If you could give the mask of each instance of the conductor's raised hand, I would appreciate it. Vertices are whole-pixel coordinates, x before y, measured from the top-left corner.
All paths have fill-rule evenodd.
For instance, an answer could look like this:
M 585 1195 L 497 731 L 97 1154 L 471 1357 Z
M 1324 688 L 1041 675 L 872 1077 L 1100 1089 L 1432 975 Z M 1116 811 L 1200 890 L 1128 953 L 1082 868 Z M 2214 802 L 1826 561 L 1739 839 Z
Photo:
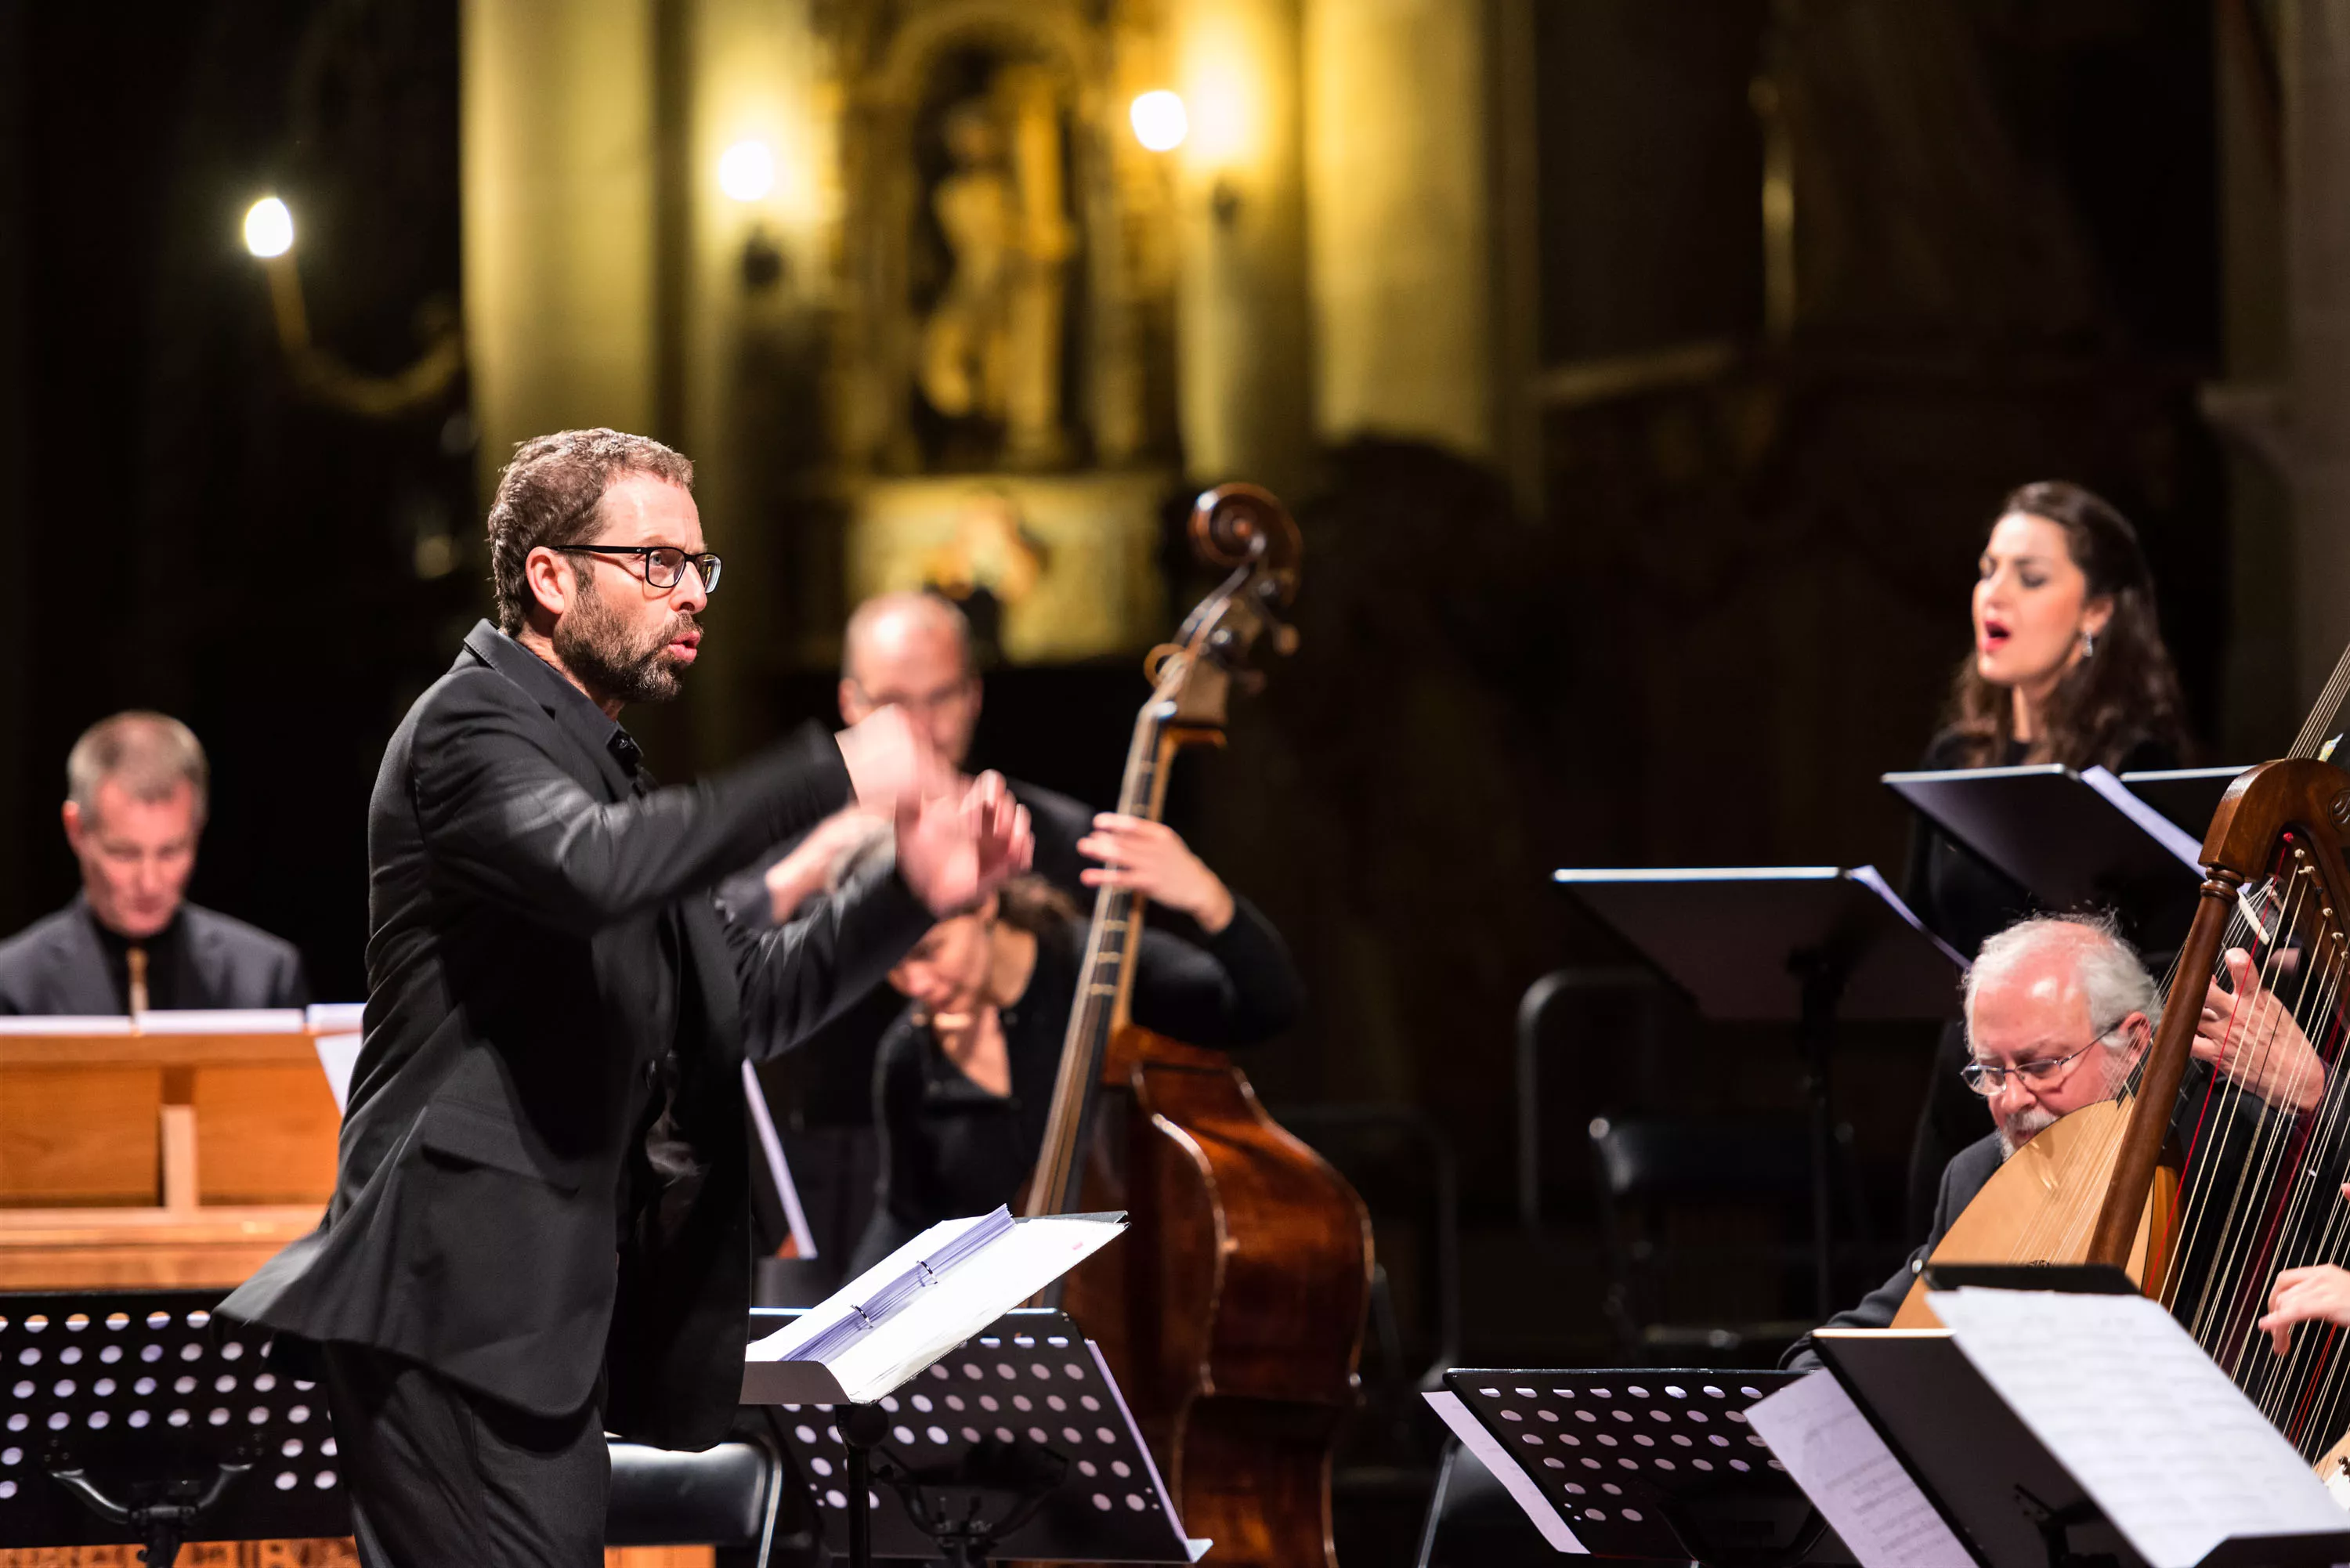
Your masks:
M 1076 842 L 1080 852 L 1105 864 L 1080 873 L 1086 886 L 1128 888 L 1160 905 L 1191 915 L 1209 936 L 1222 931 L 1233 918 L 1234 901 L 1226 885 L 1188 846 L 1175 830 L 1150 819 L 1117 814 L 1100 814 L 1094 818 L 1094 831 Z
M 836 737 L 858 807 L 883 815 L 893 815 L 903 806 L 930 797 L 957 793 L 954 773 L 899 707 L 889 705 L 839 732 Z
M 2198 1023 L 2192 1053 L 2273 1106 L 2303 1113 L 2321 1104 L 2326 1085 L 2326 1067 L 2289 1011 L 2263 986 L 2250 954 L 2231 947 L 2222 957 L 2233 991 L 2210 983 Z
M 1012 797 L 1000 774 L 983 774 L 964 791 L 904 802 L 896 817 L 898 869 L 902 879 L 933 914 L 944 918 L 978 904 L 1010 877 L 1027 868 L 1033 857 L 1033 836 L 1027 812 Z

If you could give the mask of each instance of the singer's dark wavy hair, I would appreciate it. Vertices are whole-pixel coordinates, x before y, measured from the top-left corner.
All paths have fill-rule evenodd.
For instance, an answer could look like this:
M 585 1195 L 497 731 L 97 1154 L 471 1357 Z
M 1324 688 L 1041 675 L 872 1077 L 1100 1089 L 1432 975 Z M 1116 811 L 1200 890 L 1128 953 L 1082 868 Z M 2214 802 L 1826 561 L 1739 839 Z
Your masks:
M 2114 608 L 2089 657 L 2080 659 L 2062 677 L 2047 708 L 2047 722 L 2027 754 L 2026 761 L 2117 767 L 2131 749 L 2149 741 L 2165 742 L 2183 760 L 2191 749 L 2182 692 L 2158 623 L 2153 579 L 2135 529 L 2111 504 L 2080 485 L 2059 480 L 2025 484 L 2008 494 L 1996 516 L 2018 513 L 2046 519 L 2063 530 L 2070 557 L 2087 578 L 2087 597 L 2110 599 Z M 2004 758 L 2013 736 L 2012 693 L 1981 676 L 1971 649 L 1955 672 L 1945 724 L 1960 740 L 1960 765 L 1995 765 Z

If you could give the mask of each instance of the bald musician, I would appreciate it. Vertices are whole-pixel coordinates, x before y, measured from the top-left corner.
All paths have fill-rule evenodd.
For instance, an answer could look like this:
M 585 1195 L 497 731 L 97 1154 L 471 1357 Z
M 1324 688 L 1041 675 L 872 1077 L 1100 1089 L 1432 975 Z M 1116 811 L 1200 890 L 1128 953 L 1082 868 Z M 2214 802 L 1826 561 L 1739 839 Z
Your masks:
M 972 629 L 962 610 L 935 592 L 900 591 L 868 597 L 854 609 L 845 629 L 837 702 L 842 722 L 852 726 L 888 706 L 905 714 L 932 751 L 960 772 L 966 772 L 983 697 L 983 680 L 974 661 Z M 868 829 L 846 813 L 804 837 L 773 848 L 754 866 L 722 884 L 719 899 L 733 919 L 754 928 L 783 923 L 825 888 L 827 873 L 838 854 L 861 841 Z M 1008 781 L 1012 794 L 1029 811 L 1035 835 L 1035 872 L 1078 898 L 1089 896 L 1079 877 L 1088 863 L 1075 846 L 1092 827 L 1093 812 L 1070 796 L 1018 781 Z
M 1962 1014 L 1970 1054 L 1960 1076 L 1985 1103 L 1993 1128 L 1950 1160 L 1944 1169 L 1929 1235 L 1890 1279 L 1825 1325 L 1836 1328 L 1888 1328 L 1916 1277 L 1949 1230 L 2006 1158 L 2062 1116 L 2117 1095 L 2151 1042 L 2163 1006 L 2158 988 L 2107 915 L 2027 918 L 1990 937 L 1981 946 L 1965 981 Z M 2273 1009 L 2273 1002 L 2249 984 L 2232 951 L 2230 969 L 2243 1003 L 2214 985 L 2199 1023 L 2193 1054 L 2274 1106 L 2306 1111 L 2323 1096 L 2324 1070 L 2300 1033 L 2275 1020 L 2278 1010 L 2259 1013 L 2260 1029 L 2234 1017 L 2240 1006 Z M 1792 1347 L 1783 1364 L 1803 1369 L 1818 1366 L 1807 1337 Z M 2191 1063 L 2182 1101 L 2197 1094 L 2203 1068 Z
M 875 1052 L 904 1002 L 887 984 L 878 984 L 789 1058 L 761 1069 L 818 1252 L 844 1264 L 873 1210 L 881 1145 L 871 1119 Z M 965 777 L 983 695 L 970 626 L 962 609 L 933 592 L 892 592 L 861 602 L 846 625 L 837 700 L 842 722 L 855 725 L 885 707 L 904 714 L 929 748 Z M 720 886 L 717 899 L 732 922 L 754 931 L 784 924 L 823 895 L 834 861 L 872 830 L 852 809 L 829 819 L 804 836 L 780 844 Z M 1081 902 L 1091 899 L 1081 873 L 1091 864 L 1076 846 L 1094 827 L 1091 809 L 1066 795 L 1014 779 L 1010 793 L 1029 813 L 1034 836 L 1034 873 Z M 781 1210 L 761 1200 L 762 1230 L 775 1225 Z M 783 1241 L 777 1233 L 763 1237 L 770 1248 Z
M 187 902 L 184 897 L 208 809 L 208 764 L 203 748 L 185 724 L 160 712 L 132 711 L 105 718 L 82 734 L 68 754 L 62 827 L 81 870 L 82 890 L 70 904 L 0 945 L 0 1014 L 117 1014 L 173 1009 L 298 1008 L 309 1000 L 301 959 L 293 945 L 240 920 Z

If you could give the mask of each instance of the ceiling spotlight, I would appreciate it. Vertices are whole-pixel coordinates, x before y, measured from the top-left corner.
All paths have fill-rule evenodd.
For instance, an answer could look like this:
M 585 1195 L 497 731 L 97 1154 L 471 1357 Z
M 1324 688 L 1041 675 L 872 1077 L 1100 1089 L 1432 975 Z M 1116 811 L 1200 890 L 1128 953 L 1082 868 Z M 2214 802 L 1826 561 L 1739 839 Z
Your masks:
M 1140 145 L 1154 152 L 1170 151 L 1181 144 L 1189 132 L 1188 118 L 1182 99 L 1172 90 L 1158 89 L 1140 94 L 1132 102 L 1129 112 L 1130 124 Z
M 256 201 L 249 209 L 244 220 L 243 237 L 248 251 L 255 257 L 267 259 L 282 255 L 291 249 L 294 240 L 294 227 L 290 211 L 279 197 L 268 196 Z
M 747 139 L 726 149 L 718 161 L 718 172 L 721 187 L 729 197 L 743 202 L 755 202 L 768 195 L 774 187 L 775 171 L 773 155 L 765 142 Z

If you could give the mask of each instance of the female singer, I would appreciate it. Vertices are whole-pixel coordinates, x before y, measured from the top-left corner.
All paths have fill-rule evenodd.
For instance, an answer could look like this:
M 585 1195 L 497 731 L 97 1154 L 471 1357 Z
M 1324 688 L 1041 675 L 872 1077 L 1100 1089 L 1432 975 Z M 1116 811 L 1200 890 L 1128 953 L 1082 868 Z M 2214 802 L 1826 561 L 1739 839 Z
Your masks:
M 2053 480 L 2026 484 L 2007 495 L 1982 551 L 1972 597 L 1973 649 L 1956 671 L 1943 729 L 1934 737 L 1920 767 L 1944 769 L 2057 763 L 2077 769 L 2101 764 L 2115 773 L 2180 766 L 2189 748 L 2180 687 L 2157 621 L 2153 579 L 2132 524 L 2107 502 L 2077 484 Z M 1905 895 L 1923 920 L 1962 955 L 1971 955 L 1987 937 L 2031 911 L 2023 891 L 1921 819 L 1913 834 Z M 1981 1101 L 1959 1078 L 1967 1055 L 1963 1031 L 1954 1025 L 1944 1032 L 1913 1147 L 1908 1204 L 1909 1229 L 1921 1235 L 1930 1220 L 1937 1187 L 1948 1158 L 1985 1132 Z
M 1016 1203 L 1039 1155 L 1082 959 L 1087 927 L 1065 895 L 1033 876 L 1014 879 L 974 911 L 936 924 L 888 977 L 910 1003 L 883 1036 L 877 1055 L 872 1096 L 883 1147 L 875 1212 L 849 1265 L 852 1278 L 932 1223 Z M 1127 888 L 1190 919 L 1199 940 L 1186 942 L 1146 926 L 1137 957 L 1130 1006 L 1135 1023 L 1200 1046 L 1254 1044 L 1289 1026 L 1300 1010 L 1303 989 L 1279 935 L 1161 823 L 1105 813 L 1076 847 L 1100 864 L 1081 873 L 1087 886 Z

